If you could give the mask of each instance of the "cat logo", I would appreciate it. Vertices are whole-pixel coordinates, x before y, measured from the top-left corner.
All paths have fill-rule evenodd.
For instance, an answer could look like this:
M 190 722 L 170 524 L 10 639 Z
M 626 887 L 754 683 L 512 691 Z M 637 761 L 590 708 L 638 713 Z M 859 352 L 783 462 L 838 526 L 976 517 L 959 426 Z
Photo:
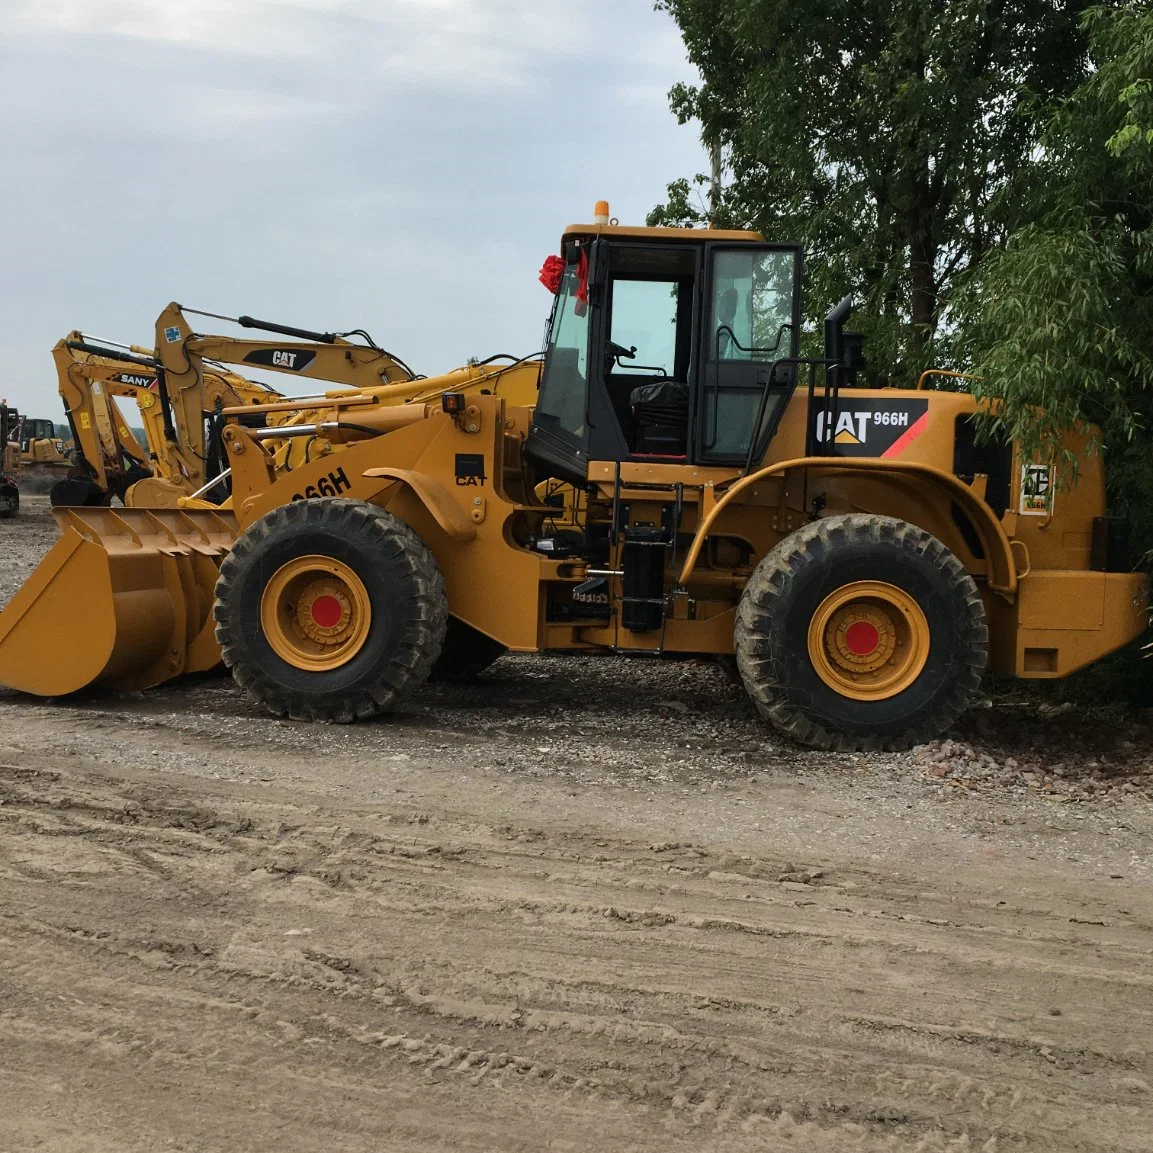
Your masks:
M 833 438 L 833 443 L 841 445 L 862 445 L 867 442 L 868 428 L 871 414 L 867 412 L 842 412 L 837 415 Z M 817 416 L 817 435 L 819 440 L 825 440 L 826 413 L 820 412 Z
M 316 358 L 316 351 L 304 349 L 265 348 L 254 350 L 245 355 L 243 362 L 271 368 L 296 372 L 303 372 Z
M 914 400 L 857 400 L 842 396 L 835 412 L 819 410 L 814 415 L 812 426 L 816 443 L 834 455 L 870 457 L 899 457 L 928 426 L 928 401 L 924 399 Z

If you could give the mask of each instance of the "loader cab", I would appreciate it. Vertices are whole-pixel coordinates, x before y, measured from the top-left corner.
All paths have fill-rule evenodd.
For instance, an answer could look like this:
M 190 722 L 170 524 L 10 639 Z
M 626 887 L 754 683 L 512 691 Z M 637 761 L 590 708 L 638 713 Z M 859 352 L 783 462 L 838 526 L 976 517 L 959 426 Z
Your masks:
M 645 230 L 605 229 L 600 235 L 567 238 L 564 274 L 554 303 L 539 397 L 528 438 L 527 454 L 541 473 L 583 485 L 590 461 L 645 461 L 725 466 L 744 464 L 752 447 L 763 452 L 792 391 L 796 369 L 785 361 L 797 356 L 800 325 L 801 251 L 796 245 L 765 244 L 740 233 L 645 234 Z

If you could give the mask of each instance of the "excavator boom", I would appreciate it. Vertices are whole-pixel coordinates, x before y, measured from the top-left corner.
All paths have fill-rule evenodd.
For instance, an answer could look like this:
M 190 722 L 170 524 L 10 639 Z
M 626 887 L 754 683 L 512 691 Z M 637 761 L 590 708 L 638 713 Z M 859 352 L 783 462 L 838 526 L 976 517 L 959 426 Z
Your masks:
M 52 503 L 61 505 L 108 503 L 115 494 L 128 504 L 144 507 L 174 507 L 177 501 L 202 487 L 212 457 L 204 430 L 205 414 L 227 406 L 254 406 L 280 398 L 280 394 L 228 370 L 213 368 L 202 373 L 198 394 L 184 393 L 178 406 L 170 406 L 160 388 L 161 368 L 149 349 L 125 351 L 94 344 L 75 331 L 53 348 L 59 390 L 82 458 L 74 478 L 58 487 Z M 115 397 L 133 399 L 145 432 L 147 448 L 140 446 L 116 404 Z

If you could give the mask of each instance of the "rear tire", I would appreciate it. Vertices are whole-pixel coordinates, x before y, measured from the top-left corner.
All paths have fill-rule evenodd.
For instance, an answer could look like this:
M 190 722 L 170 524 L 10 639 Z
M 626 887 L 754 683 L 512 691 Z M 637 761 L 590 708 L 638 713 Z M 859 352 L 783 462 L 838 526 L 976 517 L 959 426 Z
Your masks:
M 762 559 L 742 595 L 733 637 L 740 675 L 759 712 L 777 728 L 802 744 L 834 750 L 904 749 L 937 737 L 969 706 L 987 662 L 988 632 L 981 594 L 963 565 L 941 542 L 923 529 L 894 518 L 862 513 L 825 517 L 791 534 Z
M 450 617 L 441 653 L 433 668 L 429 680 L 454 684 L 465 684 L 473 682 L 484 671 L 507 652 L 507 647 L 455 617 Z
M 295 502 L 273 510 L 248 528 L 222 563 L 215 591 L 216 636 L 225 662 L 240 687 L 272 713 L 301 720 L 346 723 L 379 715 L 425 681 L 440 652 L 448 618 L 446 592 L 434 556 L 413 530 L 389 512 L 360 501 L 330 498 Z

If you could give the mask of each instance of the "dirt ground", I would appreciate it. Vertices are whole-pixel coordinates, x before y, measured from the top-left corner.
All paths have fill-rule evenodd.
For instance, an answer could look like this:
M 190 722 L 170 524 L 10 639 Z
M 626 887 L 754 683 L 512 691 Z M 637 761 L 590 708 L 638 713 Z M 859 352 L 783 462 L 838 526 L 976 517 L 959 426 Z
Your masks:
M 137 694 L 38 701 L 0 689 L 0 1149 L 73 1153 L 444 1150 L 1101 1151 L 1153 1150 L 1153 735 L 1149 718 L 1041 710 L 1025 696 L 974 710 L 947 740 L 904 755 L 835 756 L 797 751 L 762 729 L 740 690 L 706 662 L 505 657 L 477 687 L 428 686 L 398 717 L 348 728 L 288 723 L 259 714 L 224 676 Z M 0 526 L 0 604 L 22 581 L 56 534 L 41 498 Z

